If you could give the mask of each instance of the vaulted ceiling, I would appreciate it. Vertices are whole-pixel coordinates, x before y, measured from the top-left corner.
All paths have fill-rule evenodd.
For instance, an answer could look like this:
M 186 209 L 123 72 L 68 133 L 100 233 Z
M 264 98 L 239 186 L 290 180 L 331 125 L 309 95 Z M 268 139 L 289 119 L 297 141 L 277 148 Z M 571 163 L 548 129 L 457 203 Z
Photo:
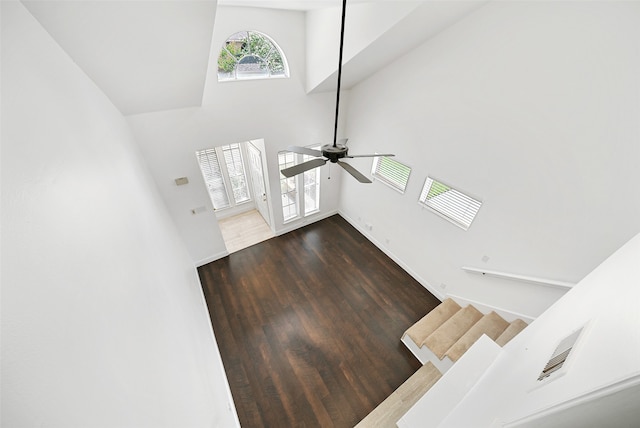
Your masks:
M 217 6 L 264 7 L 297 10 L 303 13 L 320 8 L 340 7 L 341 0 L 251 0 L 107 1 L 23 0 L 25 6 L 74 61 L 101 89 L 124 115 L 128 115 L 201 105 L 207 71 L 210 64 L 210 48 Z M 486 1 L 465 1 L 441 0 L 437 1 L 414 1 L 418 5 L 412 13 L 373 39 L 345 63 L 345 88 L 349 88 L 408 50 L 455 22 Z M 335 75 L 329 75 L 324 81 L 313 86 L 313 91 L 334 90 Z M 370 0 L 349 0 L 349 4 L 377 2 Z M 378 0 L 387 3 L 391 0 Z
M 215 1 L 23 1 L 24 5 L 67 53 L 102 90 L 120 110 L 125 115 L 200 105 L 203 93 L 216 7 Z
M 335 7 L 341 4 L 341 0 L 218 0 L 218 5 L 225 6 L 259 7 L 268 8 L 291 10 L 307 11 L 312 10 L 329 7 Z M 349 5 L 361 3 L 372 3 L 379 2 L 382 0 L 348 0 Z

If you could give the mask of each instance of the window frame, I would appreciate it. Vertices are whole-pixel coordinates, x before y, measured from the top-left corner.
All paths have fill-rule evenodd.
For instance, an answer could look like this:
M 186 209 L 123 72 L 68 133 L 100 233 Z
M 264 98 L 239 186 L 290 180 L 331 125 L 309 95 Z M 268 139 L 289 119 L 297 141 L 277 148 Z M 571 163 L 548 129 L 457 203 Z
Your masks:
M 480 199 L 442 181 L 427 175 L 418 200 L 419 205 L 426 208 L 437 215 L 464 230 L 468 230 L 475 219 L 483 203 Z M 432 187 L 436 183 L 447 188 L 447 189 L 430 198 L 434 198 L 442 195 L 452 190 L 451 198 L 457 198 L 454 202 L 448 201 L 443 204 L 438 204 L 428 203 L 427 198 L 431 192 Z M 465 199 L 463 202 L 471 204 L 465 208 L 465 212 L 461 215 L 450 212 L 446 212 L 442 209 L 445 205 L 453 210 L 452 205 L 459 204 L 461 198 Z M 472 212 L 470 219 L 467 213 L 470 208 Z
M 302 178 L 302 183 L 304 200 L 302 210 L 304 213 L 304 217 L 312 215 L 320 211 L 320 202 L 321 198 L 320 194 L 321 168 L 317 167 L 301 174 Z M 308 187 L 307 180 L 313 173 L 314 177 L 313 180 L 315 188 L 315 207 L 309 211 L 307 208 L 307 191 Z M 317 157 L 302 154 L 302 163 L 315 158 Z M 320 150 L 321 146 L 310 147 L 310 148 Z
M 228 180 L 229 185 L 231 189 L 227 188 L 227 194 L 231 193 L 234 204 L 232 206 L 237 206 L 252 201 L 251 192 L 251 188 L 247 174 L 245 161 L 242 147 L 240 143 L 233 143 L 224 146 L 220 146 L 224 160 L 224 169 L 225 175 Z M 246 199 L 238 200 L 236 197 L 236 187 L 234 184 L 234 178 L 241 177 L 241 180 L 244 184 L 244 188 L 246 192 Z M 229 160 L 227 152 L 231 158 L 231 163 L 235 164 L 239 163 L 242 171 L 234 171 L 233 176 L 230 171 Z M 236 153 L 239 158 L 238 160 L 236 157 Z
M 409 165 L 396 160 L 394 158 L 386 156 L 373 157 L 371 173 L 375 180 L 379 181 L 398 192 L 404 195 L 411 175 L 412 169 Z M 393 179 L 394 177 L 390 176 L 386 176 L 383 174 L 382 163 L 388 161 L 400 165 L 401 167 L 408 168 L 408 172 L 406 176 L 406 180 L 404 183 L 400 183 Z
M 232 209 L 245 204 L 253 202 L 252 189 L 247 175 L 246 164 L 244 158 L 244 150 L 242 142 L 208 148 L 196 151 L 195 155 L 212 204 L 215 212 L 219 212 Z M 230 150 L 237 148 L 240 158 L 240 164 L 243 170 L 244 182 L 248 198 L 240 201 L 236 200 L 235 194 L 229 170 L 228 161 L 225 151 L 226 147 Z M 213 157 L 209 157 L 210 152 L 214 154 L 215 158 L 220 174 L 222 188 L 218 187 L 218 191 L 224 190 L 227 201 L 227 205 L 217 209 L 213 196 L 211 187 L 212 183 L 208 179 L 202 165 L 201 156 L 207 156 L 207 162 L 210 163 Z
M 320 167 L 318 167 L 292 177 L 284 177 L 280 171 L 285 168 L 290 167 L 315 158 L 316 157 L 303 154 L 293 153 L 285 150 L 278 152 L 278 169 L 280 176 L 280 188 L 283 223 L 285 224 L 316 214 L 321 211 L 320 205 L 321 203 L 321 174 Z M 290 190 L 286 193 L 295 193 L 294 201 L 296 214 L 285 219 L 284 193 L 282 191 L 284 183 L 293 183 L 293 190 Z M 311 174 L 315 175 L 316 198 L 317 204 L 314 209 L 308 211 L 306 198 L 307 194 L 307 187 L 306 178 Z M 281 155 L 285 156 L 289 155 L 293 157 L 293 162 L 280 163 Z M 310 148 L 319 150 L 321 146 L 307 146 Z
M 286 56 L 283 50 L 275 40 L 268 35 L 259 31 L 253 30 L 242 30 L 234 33 L 227 37 L 220 49 L 216 60 L 217 72 L 216 70 L 217 80 L 220 83 L 233 82 L 238 81 L 275 79 L 290 78 L 290 70 Z M 240 41 L 240 39 L 234 39 L 234 36 L 243 34 L 246 33 L 246 39 L 241 39 L 248 41 L 252 35 L 258 36 L 268 43 L 271 48 L 267 53 L 266 58 L 259 53 L 250 51 L 241 57 L 237 57 L 234 53 L 229 50 L 228 46 L 233 43 Z M 248 75 L 242 77 L 238 77 L 237 68 L 241 61 L 248 57 L 253 57 L 257 58 L 266 65 L 266 71 L 267 75 L 261 74 L 253 76 Z M 235 62 L 233 70 L 229 72 L 232 77 L 221 77 L 220 61 L 223 54 L 227 55 L 231 59 Z M 282 74 L 273 74 L 273 69 L 269 64 L 269 56 L 274 51 L 277 53 L 282 63 L 283 70 Z
M 278 152 L 278 168 L 280 179 L 280 185 L 281 205 L 283 217 L 283 223 L 286 224 L 300 218 L 300 208 L 298 187 L 297 178 L 299 176 L 289 177 L 285 177 L 281 172 L 282 169 L 296 165 L 296 154 L 285 150 Z M 294 204 L 295 210 L 295 214 L 291 216 L 287 217 L 285 213 L 285 208 L 284 199 L 286 195 L 294 202 L 285 206 L 288 207 Z M 289 154 L 292 158 L 292 162 L 289 162 L 286 158 Z M 281 156 L 285 157 L 285 162 L 281 163 Z M 287 192 L 283 192 L 284 185 L 288 188 Z

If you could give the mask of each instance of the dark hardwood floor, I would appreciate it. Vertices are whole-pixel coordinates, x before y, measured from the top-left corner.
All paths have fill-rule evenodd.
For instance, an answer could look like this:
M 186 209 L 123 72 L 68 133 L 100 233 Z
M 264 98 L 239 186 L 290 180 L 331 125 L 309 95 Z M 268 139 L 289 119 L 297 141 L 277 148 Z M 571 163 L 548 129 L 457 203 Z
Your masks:
M 198 268 L 211 319 L 241 424 L 244 428 L 257 427 L 353 427 L 421 366 L 400 341 L 403 331 L 436 306 L 439 301 L 341 217 L 337 215 L 245 249 Z

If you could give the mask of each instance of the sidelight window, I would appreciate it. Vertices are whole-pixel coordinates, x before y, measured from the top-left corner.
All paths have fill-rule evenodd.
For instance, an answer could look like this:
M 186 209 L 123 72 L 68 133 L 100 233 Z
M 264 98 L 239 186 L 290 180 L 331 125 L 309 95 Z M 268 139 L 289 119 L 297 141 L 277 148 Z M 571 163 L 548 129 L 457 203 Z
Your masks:
M 288 178 L 281 174 L 280 175 L 281 197 L 284 221 L 286 222 L 295 218 L 298 217 L 298 207 L 297 184 L 296 176 Z M 278 153 L 278 160 L 279 170 L 280 170 L 296 165 L 296 153 L 285 151 Z
M 320 180 L 321 168 L 315 168 L 300 174 L 288 178 L 280 173 L 281 195 L 284 221 L 286 222 L 299 217 L 301 212 L 306 216 L 316 213 L 320 210 Z M 278 160 L 279 170 L 290 167 L 315 158 L 312 156 L 298 154 L 288 151 L 278 152 Z M 297 190 L 302 188 L 302 194 Z M 316 150 L 320 147 L 314 147 Z
M 241 145 L 237 143 L 219 147 L 202 150 L 196 152 L 196 156 L 213 205 L 215 210 L 220 210 L 233 207 L 240 204 L 251 201 L 250 193 L 242 155 Z
M 320 203 L 320 174 L 321 168 L 318 167 L 303 173 L 304 191 L 304 215 L 306 216 L 319 211 Z M 304 162 L 315 158 L 313 157 L 314 156 L 302 155 L 302 161 Z M 321 147 L 315 147 L 313 148 L 319 150 Z

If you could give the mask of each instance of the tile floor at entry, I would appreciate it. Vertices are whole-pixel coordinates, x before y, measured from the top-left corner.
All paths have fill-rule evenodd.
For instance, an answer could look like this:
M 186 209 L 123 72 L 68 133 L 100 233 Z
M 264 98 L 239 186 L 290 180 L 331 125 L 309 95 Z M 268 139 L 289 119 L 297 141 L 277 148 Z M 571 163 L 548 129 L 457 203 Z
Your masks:
M 257 210 L 252 210 L 235 216 L 222 219 L 218 221 L 226 247 L 229 253 L 235 252 L 274 237 L 275 235 L 267 224 Z

